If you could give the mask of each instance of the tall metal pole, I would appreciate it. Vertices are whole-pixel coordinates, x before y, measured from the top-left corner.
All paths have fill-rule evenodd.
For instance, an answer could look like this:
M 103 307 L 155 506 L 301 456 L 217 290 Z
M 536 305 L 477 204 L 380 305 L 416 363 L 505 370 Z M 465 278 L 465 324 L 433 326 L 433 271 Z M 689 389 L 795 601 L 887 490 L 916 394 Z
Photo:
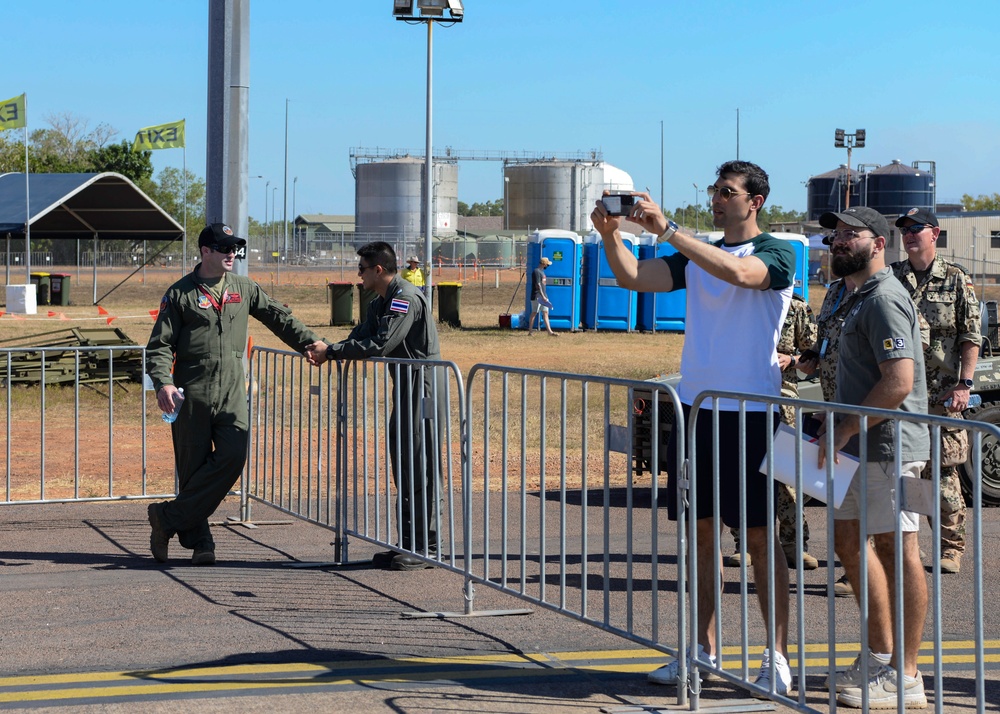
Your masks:
M 275 253 L 275 227 L 274 225 L 276 221 L 276 193 L 279 187 L 275 186 L 272 190 L 271 201 L 271 229 L 270 234 L 271 252 Z
M 664 175 L 665 177 L 664 168 L 664 123 L 661 119 L 660 124 L 661 134 L 660 138 L 661 150 L 660 154 L 661 164 L 661 175 L 660 198 L 660 205 L 661 211 L 664 207 Z
M 268 250 L 269 246 L 268 245 L 268 202 L 270 194 L 270 180 L 267 180 L 265 187 L 265 214 L 263 227 L 262 246 L 262 250 Z
M 699 188 L 696 183 L 692 183 L 695 190 L 696 199 L 695 200 L 694 207 L 696 218 L 696 232 L 700 232 L 700 217 L 699 194 Z
M 850 199 L 851 177 L 850 172 L 852 148 L 849 144 L 847 147 L 847 154 L 848 158 L 847 162 L 846 181 L 845 201 L 844 208 L 845 210 L 850 207 Z
M 432 235 L 433 224 L 432 207 L 432 199 L 433 183 L 432 179 L 433 165 L 432 130 L 432 72 L 433 50 L 432 34 L 433 22 L 427 20 L 427 69 L 426 92 L 426 139 L 425 178 L 424 182 L 425 190 L 425 259 L 427 270 L 425 293 L 431 308 L 433 308 L 433 274 Z
M 283 256 L 288 254 L 288 234 L 287 211 L 288 206 L 287 202 L 288 156 L 288 121 L 289 101 L 286 97 L 285 128 L 284 161 L 283 204 Z
M 302 253 L 301 246 L 298 246 L 298 231 L 294 227 L 294 222 L 293 224 L 293 252 Z M 292 204 L 293 210 L 292 209 L 293 223 L 296 218 L 296 211 L 295 207 L 296 203 L 296 191 L 297 177 L 293 177 L 293 200 Z

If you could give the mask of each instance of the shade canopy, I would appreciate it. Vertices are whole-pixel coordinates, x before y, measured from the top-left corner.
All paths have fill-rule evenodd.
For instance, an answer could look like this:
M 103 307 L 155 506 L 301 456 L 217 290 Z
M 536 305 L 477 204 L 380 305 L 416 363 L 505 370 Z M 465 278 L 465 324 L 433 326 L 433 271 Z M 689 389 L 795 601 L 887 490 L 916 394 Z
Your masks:
M 76 174 L 61 173 L 29 175 L 30 214 L 30 234 L 33 241 L 40 239 L 170 241 L 180 240 L 183 236 L 183 227 L 126 177 L 116 172 Z M 25 175 L 21 173 L 0 174 L 0 236 L 7 234 L 13 238 L 23 238 L 25 233 Z

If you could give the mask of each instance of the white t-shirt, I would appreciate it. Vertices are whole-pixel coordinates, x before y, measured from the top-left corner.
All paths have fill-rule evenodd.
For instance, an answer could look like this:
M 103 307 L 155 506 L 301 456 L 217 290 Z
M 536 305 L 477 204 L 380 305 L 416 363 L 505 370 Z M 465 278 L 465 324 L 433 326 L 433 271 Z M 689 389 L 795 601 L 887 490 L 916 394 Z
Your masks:
M 793 290 L 795 274 L 795 253 L 788 243 L 763 233 L 749 241 L 731 246 L 719 241 L 713 245 L 737 257 L 756 256 L 764 262 L 770 274 L 770 287 L 764 290 L 741 288 L 714 277 L 679 253 L 662 258 L 669 264 L 675 289 L 687 288 L 685 336 L 681 362 L 681 380 L 678 389 L 681 402 L 690 406 L 698 394 L 706 390 L 716 390 L 781 396 L 781 376 L 776 349 Z M 720 409 L 733 412 L 740 407 L 735 399 L 721 399 Z M 767 411 L 766 404 L 747 402 L 746 411 Z M 702 401 L 702 408 L 711 408 L 711 400 Z

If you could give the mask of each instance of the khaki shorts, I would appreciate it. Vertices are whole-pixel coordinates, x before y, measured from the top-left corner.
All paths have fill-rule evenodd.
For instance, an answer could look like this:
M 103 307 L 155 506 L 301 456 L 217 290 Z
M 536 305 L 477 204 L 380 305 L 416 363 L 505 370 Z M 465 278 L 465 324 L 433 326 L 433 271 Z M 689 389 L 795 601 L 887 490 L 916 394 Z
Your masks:
M 860 470 L 855 476 L 840 508 L 835 510 L 834 515 L 835 520 L 861 520 L 860 499 L 864 498 L 867 505 L 867 523 L 866 532 L 870 534 L 894 533 L 898 521 L 902 532 L 915 532 L 919 530 L 919 514 L 908 511 L 901 511 L 897 516 L 898 494 L 894 472 L 894 462 L 868 462 L 867 467 L 867 491 L 862 494 L 863 480 Z M 902 478 L 918 478 L 926 462 L 902 462 Z
M 531 301 L 532 313 L 547 314 L 549 313 L 549 308 L 541 303 L 537 299 Z

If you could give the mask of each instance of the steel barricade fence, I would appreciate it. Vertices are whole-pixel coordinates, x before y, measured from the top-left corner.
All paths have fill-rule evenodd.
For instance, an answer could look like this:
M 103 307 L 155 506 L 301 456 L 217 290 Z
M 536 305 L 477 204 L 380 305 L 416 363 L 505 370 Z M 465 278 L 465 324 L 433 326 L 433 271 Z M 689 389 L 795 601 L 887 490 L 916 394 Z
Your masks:
M 259 501 L 285 513 L 331 529 L 336 529 L 337 408 L 341 365 L 335 362 L 320 368 L 312 367 L 299 353 L 283 350 L 255 347 L 250 352 L 248 394 L 250 429 L 247 464 L 244 470 L 241 492 L 241 519 L 252 522 L 252 502 Z
M 2 455 L 3 494 L 0 505 L 170 497 L 176 492 L 173 452 L 169 428 L 161 427 L 156 399 L 149 400 L 142 383 L 146 368 L 145 348 L 133 345 L 93 346 L 63 346 L 3 348 L 0 353 L 0 408 L 4 415 Z
M 891 620 L 891 642 L 904 643 L 904 662 L 915 660 L 924 673 L 924 688 L 937 713 L 947 705 L 973 703 L 977 712 L 985 711 L 985 663 L 997 659 L 986 655 L 983 597 L 985 573 L 999 586 L 998 564 L 988 565 L 982 545 L 982 491 L 978 479 L 967 522 L 967 561 L 972 560 L 973 622 L 967 622 L 944 609 L 944 599 L 957 593 L 943 587 L 941 576 L 940 505 L 942 459 L 942 429 L 965 429 L 970 436 L 973 472 L 981 472 L 986 438 L 995 444 L 1000 432 L 995 426 L 979 422 L 887 410 L 715 391 L 702 393 L 693 401 L 692 414 L 702 405 L 711 424 L 709 433 L 697 431 L 699 419 L 690 418 L 687 425 L 690 478 L 685 484 L 691 554 L 690 582 L 699 583 L 699 570 L 708 565 L 710 580 L 702 580 L 705 595 L 691 598 L 691 652 L 696 651 L 700 641 L 713 639 L 718 665 L 699 657 L 698 666 L 748 690 L 754 696 L 773 700 L 801 711 L 815 712 L 818 701 L 837 709 L 838 687 L 826 687 L 859 654 L 856 664 L 861 680 L 877 676 L 877 667 L 859 653 L 869 652 L 870 636 L 885 638 Z M 817 588 L 803 572 L 803 497 L 795 498 L 795 564 L 788 632 L 790 670 L 798 680 L 797 695 L 777 693 L 777 663 L 773 655 L 764 666 L 770 680 L 765 688 L 754 684 L 755 666 L 764 648 L 782 650 L 782 597 L 775 594 L 787 573 L 785 552 L 776 542 L 776 499 L 766 497 L 766 531 L 751 555 L 755 577 L 767 578 L 756 586 L 761 612 L 750 606 L 747 554 L 748 479 L 759 471 L 767 493 L 773 493 L 778 480 L 788 481 L 798 495 L 806 491 L 825 503 L 827 573 L 824 587 Z M 826 423 L 848 414 L 860 418 L 860 448 L 854 480 L 866 494 L 870 467 L 880 468 L 866 441 L 871 421 L 891 420 L 894 459 L 888 466 L 893 491 L 890 516 L 895 522 L 893 532 L 868 533 L 868 511 L 883 505 L 858 498 L 857 519 L 834 528 L 835 483 L 849 484 L 856 465 L 839 456 L 845 467 L 835 479 L 835 463 L 829 459 L 817 478 L 807 458 L 816 459 L 816 441 L 804 427 L 807 412 L 823 413 Z M 906 537 L 899 517 L 904 510 L 932 519 L 930 602 L 918 649 L 911 633 L 906 645 L 904 626 L 919 627 L 912 614 L 919 611 L 925 575 L 919 552 L 919 535 Z M 722 500 L 738 502 L 742 554 L 737 598 L 732 598 L 732 577 L 723 577 L 720 546 Z M 919 424 L 930 432 L 930 478 L 902 478 L 902 423 Z M 720 497 L 720 455 L 733 447 L 731 430 L 720 434 L 720 400 L 737 400 L 738 492 Z M 835 537 L 857 570 L 852 583 L 859 600 L 838 605 L 834 598 Z M 903 708 L 906 690 L 899 686 L 889 701 L 871 702 L 868 686 L 843 687 L 839 695 L 842 708 Z M 697 456 L 711 456 L 711 516 L 699 522 Z M 747 463 L 746 448 L 761 425 L 748 427 L 748 413 L 763 405 L 766 455 L 761 463 Z M 775 434 L 779 419 L 772 406 L 794 406 L 795 419 L 791 431 Z M 697 708 L 702 684 L 695 671 L 689 677 L 693 708 Z M 961 670 L 964 662 L 975 673 L 973 678 L 950 677 L 946 688 L 943 674 Z M 875 593 L 889 592 L 890 610 L 883 597 L 869 598 L 869 578 L 875 578 Z M 700 607 L 710 602 L 715 619 L 706 616 L 699 632 Z M 832 432 L 819 438 L 829 453 L 834 449 Z M 809 606 L 816 597 L 826 597 L 826 608 Z M 825 628 L 814 620 L 821 609 L 825 609 Z M 699 532 L 706 547 L 698 559 Z M 856 537 L 856 556 L 848 552 Z M 712 440 L 699 448 L 698 437 Z M 731 630 L 723 639 L 724 620 Z M 972 654 L 944 656 L 944 651 Z M 893 682 L 894 673 L 881 670 Z
M 375 358 L 343 363 L 338 431 L 341 448 L 342 516 L 344 549 L 339 558 L 349 560 L 349 535 L 458 572 L 464 572 L 465 512 L 462 483 L 465 424 L 464 385 L 456 364 L 446 361 Z M 466 596 L 471 609 L 471 592 Z
M 468 469 L 470 554 L 468 575 L 472 580 L 675 656 L 687 638 L 684 597 L 686 561 L 685 530 L 672 528 L 660 510 L 667 484 L 660 471 L 660 418 L 669 403 L 679 421 L 679 401 L 672 387 L 646 382 L 477 364 L 467 379 L 469 434 Z M 652 429 L 649 490 L 634 488 L 635 466 L 632 447 L 638 403 L 648 399 Z M 679 703 L 686 703 L 686 689 L 678 688 Z M 681 440 L 677 464 L 683 463 L 685 449 Z M 682 677 L 687 676 L 682 657 Z

